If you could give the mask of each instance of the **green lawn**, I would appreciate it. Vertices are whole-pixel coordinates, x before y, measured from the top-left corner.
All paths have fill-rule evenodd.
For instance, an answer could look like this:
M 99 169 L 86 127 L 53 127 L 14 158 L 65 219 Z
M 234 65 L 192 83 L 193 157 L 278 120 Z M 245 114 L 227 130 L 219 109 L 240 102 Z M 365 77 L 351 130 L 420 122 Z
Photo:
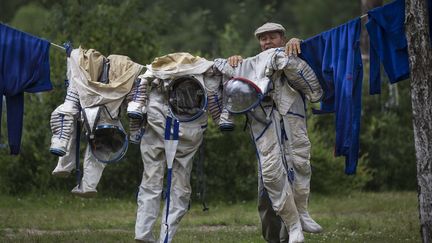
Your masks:
M 55 195 L 18 197 L 0 196 L 0 242 L 133 242 L 136 204 L 133 200 L 104 198 L 88 199 L 81 199 L 66 195 Z M 393 192 L 391 193 L 357 193 L 341 196 L 326 196 L 313 194 L 310 203 L 310 214 L 326 229 L 323 233 L 315 235 L 305 234 L 306 242 L 420 242 L 419 225 L 417 206 L 417 194 L 413 192 Z M 256 202 L 237 203 L 232 205 L 223 203 L 211 204 L 209 212 L 203 212 L 200 203 L 194 202 L 190 211 L 183 219 L 178 232 L 174 238 L 174 242 L 263 242 L 260 235 L 259 220 L 256 210 Z M 158 226 L 155 233 L 159 230 Z

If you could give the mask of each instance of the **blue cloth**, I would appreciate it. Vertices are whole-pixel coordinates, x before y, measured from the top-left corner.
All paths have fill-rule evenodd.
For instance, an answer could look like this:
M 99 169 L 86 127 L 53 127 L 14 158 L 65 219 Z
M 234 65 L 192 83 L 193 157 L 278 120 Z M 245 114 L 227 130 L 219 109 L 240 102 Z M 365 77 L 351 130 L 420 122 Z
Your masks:
M 366 23 L 366 27 L 369 34 L 370 42 L 370 78 L 369 82 L 370 86 L 369 94 L 381 94 L 381 86 L 380 63 L 382 62 L 384 68 L 389 78 L 391 84 L 408 78 L 410 73 L 407 46 L 404 23 L 405 19 L 405 0 L 397 0 L 381 7 L 373 9 L 368 12 L 369 21 Z
M 408 78 L 410 73 L 408 52 L 407 49 L 407 42 L 405 34 L 405 0 L 396 0 L 381 7 L 373 9 L 368 12 L 368 16 L 369 20 L 366 25 L 370 38 L 370 94 L 381 94 L 381 86 L 380 63 L 382 63 L 391 83 L 395 83 Z M 432 0 L 427 0 L 427 6 L 429 17 L 429 31 L 431 43 L 432 43 Z
M 52 89 L 50 78 L 49 51 L 50 43 L 44 40 L 35 37 L 2 24 L 0 24 L 0 95 L 6 96 L 7 110 L 7 118 L 8 138 L 11 154 L 18 154 L 20 150 L 20 146 L 22 133 L 24 105 L 24 97 L 23 92 L 38 92 L 50 90 Z M 2 99 L 0 99 L 0 119 L 1 115 Z
M 302 42 L 301 47 L 302 52 L 300 57 L 304 59 L 312 68 L 317 76 L 324 90 L 324 95 L 321 105 L 321 110 L 314 113 L 324 113 L 335 112 L 335 127 L 336 133 L 335 156 L 345 156 L 345 174 L 355 174 L 358 159 L 361 104 L 361 93 L 362 87 L 363 69 L 360 48 L 360 38 L 361 26 L 360 17 L 345 24 L 310 38 Z
M 429 30 L 431 45 L 432 43 L 432 0 L 428 0 L 427 3 L 428 12 L 429 22 Z

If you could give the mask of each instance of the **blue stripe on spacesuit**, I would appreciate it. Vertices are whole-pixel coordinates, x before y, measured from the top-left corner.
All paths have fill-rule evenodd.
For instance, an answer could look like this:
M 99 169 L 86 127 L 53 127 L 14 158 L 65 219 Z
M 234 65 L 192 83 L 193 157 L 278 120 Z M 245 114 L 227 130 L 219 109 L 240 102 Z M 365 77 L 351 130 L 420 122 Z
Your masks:
M 272 120 L 270 120 L 266 125 L 262 131 L 257 137 L 255 140 L 256 141 L 257 141 L 261 138 L 268 128 L 272 123 Z
M 287 114 L 289 114 L 303 118 L 305 118 L 305 116 L 301 114 L 296 113 L 288 111 Z
M 178 140 L 179 138 L 179 121 L 177 119 L 173 119 L 175 120 L 172 122 L 174 122 L 173 135 L 173 140 Z
M 135 90 L 133 96 L 133 101 L 136 101 L 138 96 L 140 93 L 139 87 L 140 85 L 140 81 L 141 81 L 138 77 L 135 81 Z
M 164 241 L 164 243 L 167 243 L 169 238 L 168 231 L 169 233 L 168 222 L 169 211 L 170 201 L 171 181 L 172 179 L 172 168 L 168 168 L 167 177 L 167 185 L 166 202 L 166 214 L 165 221 L 167 232 Z
M 170 140 L 171 128 L 172 122 L 172 118 L 168 116 L 167 116 L 166 120 L 165 133 L 165 140 Z
M 360 18 L 356 18 L 350 22 L 317 35 L 302 42 L 301 47 L 302 52 L 301 56 L 311 67 L 317 76 L 324 91 L 324 96 L 321 102 L 321 110 L 313 113 L 324 113 L 335 112 L 336 117 L 335 121 L 336 133 L 335 156 L 341 156 L 342 155 L 346 157 L 346 161 L 345 174 L 355 174 L 358 158 L 361 100 L 361 92 L 363 72 L 360 48 L 359 43 L 361 29 Z
M 303 73 L 303 70 L 300 70 L 296 73 L 298 73 L 303 80 L 304 80 L 308 87 L 311 92 L 311 93 L 315 93 L 314 92 L 309 82 L 305 77 Z
M 168 115 L 166 119 L 165 132 L 165 140 L 178 140 L 179 138 L 179 121 L 169 116 Z M 172 177 L 172 167 L 171 169 L 168 165 L 167 178 L 166 199 L 166 210 L 165 223 L 167 231 L 164 241 L 164 243 L 167 243 L 169 238 L 169 233 L 168 218 L 169 214 L 170 198 L 171 189 Z M 172 134 L 171 131 L 171 127 L 172 129 Z
M 60 114 L 61 122 L 60 120 L 61 124 L 61 128 L 59 136 L 59 139 L 61 139 L 63 135 L 64 123 L 64 119 L 65 115 L 64 114 Z
M 179 138 L 179 121 L 176 119 L 171 118 L 173 117 L 167 116 L 166 120 L 165 131 L 165 136 L 164 134 L 165 140 L 178 140 Z M 172 129 L 172 134 L 171 132 Z

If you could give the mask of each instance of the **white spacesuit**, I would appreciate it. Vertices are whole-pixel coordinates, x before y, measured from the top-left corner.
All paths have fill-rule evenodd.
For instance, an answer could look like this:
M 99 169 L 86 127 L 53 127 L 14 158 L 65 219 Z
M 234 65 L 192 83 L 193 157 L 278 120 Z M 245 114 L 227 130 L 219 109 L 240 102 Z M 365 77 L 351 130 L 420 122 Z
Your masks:
M 89 143 L 84 156 L 83 175 L 81 182 L 72 191 L 75 195 L 86 197 L 94 196 L 99 181 L 106 163 L 118 161 L 123 156 L 127 149 L 128 139 L 119 118 L 120 106 L 130 92 L 137 77 L 144 66 L 132 62 L 128 57 L 119 55 L 111 55 L 106 58 L 93 49 L 85 50 L 80 48 L 72 50 L 68 63 L 68 70 L 67 75 L 70 83 L 66 95 L 65 102 L 55 109 L 51 116 L 51 128 L 53 133 L 50 150 L 53 153 L 60 156 L 58 163 L 52 174 L 64 176 L 70 173 L 76 166 L 76 125 L 79 120 L 83 121 Z
M 193 158 L 203 139 L 207 124 L 207 115 L 206 111 L 209 101 L 214 109 L 212 117 L 219 120 L 221 110 L 217 106 L 218 99 L 208 99 L 209 94 L 214 98 L 220 93 L 221 77 L 214 74 L 212 67 L 213 62 L 185 53 L 174 53 L 154 59 L 151 65 L 147 65 L 147 71 L 142 77 L 148 85 L 147 89 L 148 99 L 145 103 L 145 108 L 140 109 L 147 112 L 147 122 L 141 142 L 141 152 L 144 168 L 142 180 L 139 188 L 137 216 L 135 228 L 135 240 L 146 242 L 157 242 L 152 233 L 159 211 L 163 189 L 165 168 L 167 168 L 167 180 L 166 201 L 163 211 L 160 234 L 158 242 L 171 242 L 181 219 L 187 211 L 191 192 L 190 178 L 193 162 Z
M 288 57 L 282 49 L 277 48 L 264 51 L 254 57 L 245 59 L 238 67 L 234 68 L 226 64 L 226 59 L 215 59 L 215 65 L 229 79 L 224 86 L 224 106 L 232 113 L 246 113 L 252 138 L 256 146 L 259 163 L 259 185 L 260 193 L 268 193 L 273 210 L 280 216 L 288 229 L 290 242 L 302 242 L 304 238 L 302 231 L 302 227 L 308 230 L 320 231 L 321 227 L 310 217 L 307 211 L 311 173 L 310 162 L 310 142 L 307 135 L 305 109 L 305 102 L 301 93 L 312 102 L 318 102 L 322 95 L 322 90 L 315 75 L 310 67 L 298 57 Z

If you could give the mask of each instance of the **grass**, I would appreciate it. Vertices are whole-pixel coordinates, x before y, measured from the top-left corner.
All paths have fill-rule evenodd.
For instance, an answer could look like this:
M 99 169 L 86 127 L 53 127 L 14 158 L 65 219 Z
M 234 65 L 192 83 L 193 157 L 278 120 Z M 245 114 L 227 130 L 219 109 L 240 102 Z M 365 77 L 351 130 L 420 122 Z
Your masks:
M 108 198 L 80 199 L 69 195 L 51 194 L 53 195 L 16 197 L 0 196 L 0 242 L 133 242 L 136 204 L 133 200 Z M 324 227 L 325 231 L 320 234 L 305 234 L 306 242 L 421 242 L 419 230 L 419 225 L 417 205 L 417 194 L 413 192 L 389 192 L 387 193 L 356 193 L 336 196 L 312 195 L 309 208 L 312 216 Z M 203 212 L 199 203 L 192 204 L 191 210 L 183 219 L 173 242 L 245 242 L 263 242 L 260 233 L 259 220 L 256 208 L 256 202 L 243 202 L 235 204 L 218 203 L 209 205 L 210 211 Z M 159 232 L 159 224 L 156 225 L 155 234 Z

